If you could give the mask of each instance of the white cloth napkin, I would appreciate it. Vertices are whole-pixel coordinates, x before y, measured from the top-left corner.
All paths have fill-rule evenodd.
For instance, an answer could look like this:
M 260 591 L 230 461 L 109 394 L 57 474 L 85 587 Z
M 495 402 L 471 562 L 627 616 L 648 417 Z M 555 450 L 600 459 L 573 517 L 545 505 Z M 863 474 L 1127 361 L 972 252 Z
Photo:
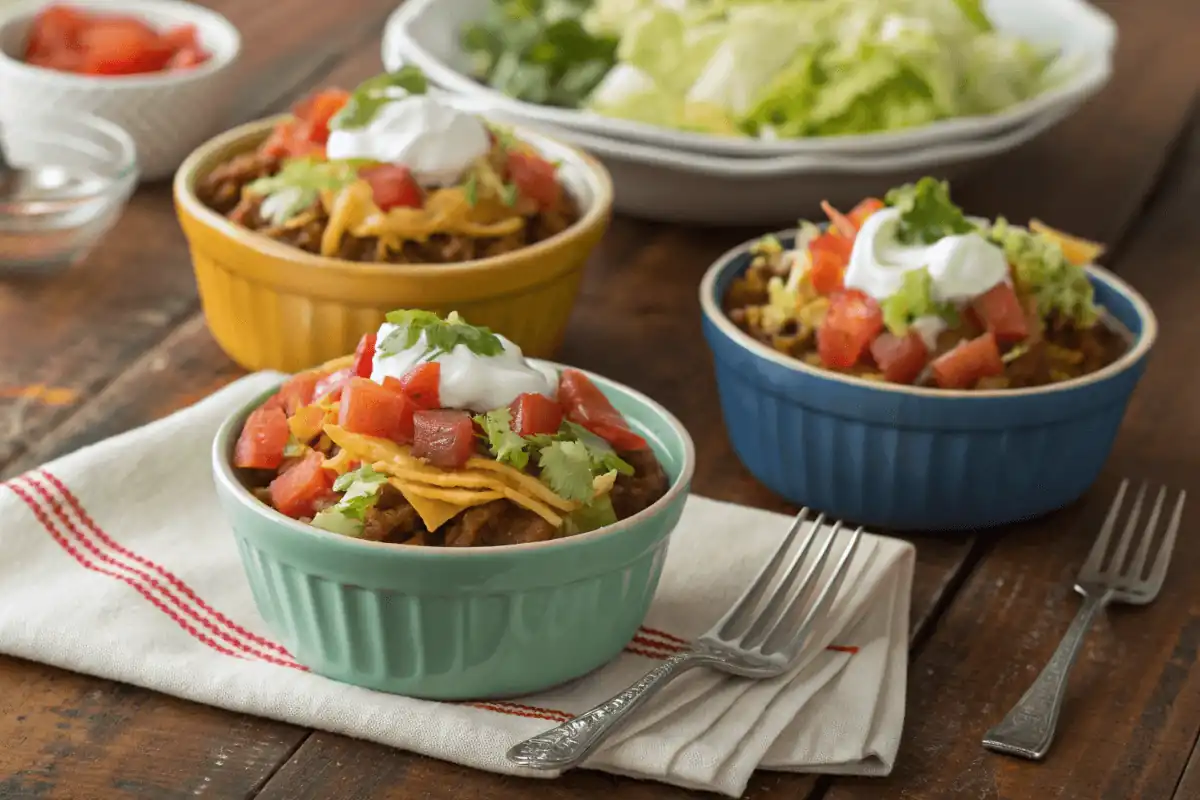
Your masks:
M 787 517 L 692 496 L 673 538 L 658 594 L 640 633 L 614 662 L 569 685 L 511 702 L 441 703 L 390 695 L 338 683 L 309 673 L 295 664 L 262 623 L 241 569 L 236 546 L 217 505 L 209 468 L 210 443 L 221 420 L 279 376 L 252 374 L 180 413 L 89 447 L 0 485 L 0 530 L 6 553 L 0 564 L 0 652 L 144 687 L 216 706 L 362 738 L 485 770 L 545 777 L 514 768 L 504 759 L 508 747 L 611 697 L 714 623 L 765 561 L 790 525 Z M 699 669 L 677 680 L 587 764 L 592 768 L 739 796 L 755 768 L 884 776 L 893 765 L 903 721 L 909 606 L 915 550 L 908 543 L 874 536 L 864 539 L 831 621 L 794 670 L 779 679 L 753 682 Z

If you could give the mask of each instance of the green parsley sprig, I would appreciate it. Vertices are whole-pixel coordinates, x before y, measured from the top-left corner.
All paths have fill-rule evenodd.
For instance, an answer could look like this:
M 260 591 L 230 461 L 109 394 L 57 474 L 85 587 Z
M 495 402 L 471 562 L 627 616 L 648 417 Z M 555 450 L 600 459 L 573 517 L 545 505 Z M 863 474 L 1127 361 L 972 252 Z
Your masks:
M 486 327 L 471 325 L 461 318 L 456 312 L 452 312 L 444 319 L 434 312 L 419 310 L 400 310 L 389 312 L 386 316 L 387 321 L 397 327 L 386 336 L 377 348 L 383 355 L 394 355 L 415 346 L 424 334 L 427 349 L 421 360 L 430 361 L 442 354 L 452 352 L 458 345 L 463 345 L 477 355 L 488 357 L 500 355 L 505 350 L 499 337 Z
M 950 200 L 949 183 L 924 176 L 916 184 L 909 184 L 890 190 L 885 197 L 886 204 L 897 209 L 900 213 L 897 239 L 904 244 L 931 244 L 948 236 L 973 232 L 976 228 L 965 216 L 962 210 Z
M 329 123 L 330 129 L 352 129 L 366 127 L 373 119 L 381 107 L 405 94 L 418 95 L 425 94 L 428 90 L 428 83 L 423 71 L 408 64 L 395 72 L 380 74 L 361 83 L 351 94 L 345 105 L 332 117 Z

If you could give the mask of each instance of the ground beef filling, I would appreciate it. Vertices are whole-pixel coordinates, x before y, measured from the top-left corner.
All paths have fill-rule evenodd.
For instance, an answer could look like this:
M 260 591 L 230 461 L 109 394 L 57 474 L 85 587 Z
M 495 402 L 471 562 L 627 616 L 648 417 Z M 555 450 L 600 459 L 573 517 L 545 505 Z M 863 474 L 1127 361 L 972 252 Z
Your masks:
M 425 242 L 408 241 L 399 250 L 383 249 L 375 237 L 344 236 L 337 257 L 345 260 L 374 263 L 415 264 L 452 263 L 492 257 L 523 248 L 552 237 L 565 230 L 579 219 L 580 213 L 575 201 L 566 194 L 556 209 L 540 210 L 531 204 L 515 206 L 525 219 L 525 225 L 520 231 L 505 237 L 480 238 L 458 235 L 435 235 Z M 281 242 L 313 254 L 320 254 L 322 235 L 328 223 L 328 216 L 319 202 L 284 225 L 277 225 L 261 216 L 261 197 L 243 192 L 244 187 L 255 180 L 275 174 L 281 167 L 280 159 L 255 152 L 240 155 L 218 166 L 200 181 L 196 190 L 198 198 L 211 208 L 237 224 Z
M 546 541 L 555 538 L 558 531 L 538 515 L 506 500 L 497 500 L 465 510 L 433 532 L 426 530 L 419 516 L 399 491 L 390 484 L 383 484 L 379 500 L 367 513 L 362 538 L 386 543 L 455 547 L 494 546 Z M 665 495 L 669 482 L 665 472 L 650 450 L 621 453 L 621 457 L 635 468 L 633 476 L 619 476 L 612 490 L 611 496 L 617 518 L 624 519 L 643 510 Z

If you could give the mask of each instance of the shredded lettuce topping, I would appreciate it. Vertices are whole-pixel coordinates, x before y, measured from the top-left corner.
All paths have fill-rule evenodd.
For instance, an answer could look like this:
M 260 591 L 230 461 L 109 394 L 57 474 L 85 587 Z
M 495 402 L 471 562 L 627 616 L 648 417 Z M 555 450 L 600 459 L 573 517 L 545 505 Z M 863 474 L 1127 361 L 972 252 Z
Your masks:
M 495 460 L 523 470 L 534 458 L 539 469 L 539 479 L 563 499 L 584 503 L 590 502 L 595 494 L 594 478 L 610 473 L 632 475 L 634 471 L 631 465 L 621 459 L 607 442 L 576 423 L 564 421 L 556 433 L 522 436 L 513 431 L 511 411 L 504 406 L 473 418 L 483 431 L 482 436 Z
M 1001 217 L 983 228 L 982 232 L 988 239 L 1002 248 L 1012 268 L 1014 283 L 1019 291 L 1035 296 L 1039 314 L 1043 317 L 1056 314 L 1073 321 L 1078 327 L 1091 327 L 1099 319 L 1099 310 L 1094 301 L 1094 289 L 1083 268 L 1068 261 L 1061 247 L 1056 241 L 1021 226 L 1011 224 Z
M 897 292 L 880 303 L 884 324 L 891 333 L 897 336 L 904 336 L 913 321 L 923 316 L 939 316 L 952 327 L 958 324 L 958 312 L 952 304 L 935 302 L 932 293 L 932 278 L 926 269 L 905 272 L 901 287 Z
M 275 225 L 281 225 L 314 205 L 318 200 L 322 191 L 337 191 L 358 180 L 358 170 L 360 162 L 350 160 L 338 161 L 327 161 L 314 158 L 295 158 L 286 161 L 278 173 L 258 179 L 247 185 L 247 191 L 264 197 L 260 207 L 260 214 Z
M 367 511 L 377 503 L 382 485 L 387 479 L 386 475 L 378 472 L 369 465 L 364 465 L 358 469 L 344 473 L 334 482 L 333 490 L 345 493 L 336 504 L 317 513 L 313 518 L 312 525 L 331 532 L 356 538 L 362 534 Z

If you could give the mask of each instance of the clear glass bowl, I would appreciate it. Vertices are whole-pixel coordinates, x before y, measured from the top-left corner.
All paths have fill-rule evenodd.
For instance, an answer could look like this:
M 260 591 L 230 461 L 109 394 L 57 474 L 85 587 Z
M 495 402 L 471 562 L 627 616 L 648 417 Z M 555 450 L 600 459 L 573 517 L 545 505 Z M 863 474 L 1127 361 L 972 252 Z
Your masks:
M 0 195 L 0 274 L 46 274 L 60 271 L 83 259 L 118 218 L 139 178 L 134 140 L 121 127 L 95 116 L 78 113 L 49 113 L 7 118 L 0 130 L 9 163 L 15 168 L 30 171 L 29 180 L 19 181 L 13 192 Z

